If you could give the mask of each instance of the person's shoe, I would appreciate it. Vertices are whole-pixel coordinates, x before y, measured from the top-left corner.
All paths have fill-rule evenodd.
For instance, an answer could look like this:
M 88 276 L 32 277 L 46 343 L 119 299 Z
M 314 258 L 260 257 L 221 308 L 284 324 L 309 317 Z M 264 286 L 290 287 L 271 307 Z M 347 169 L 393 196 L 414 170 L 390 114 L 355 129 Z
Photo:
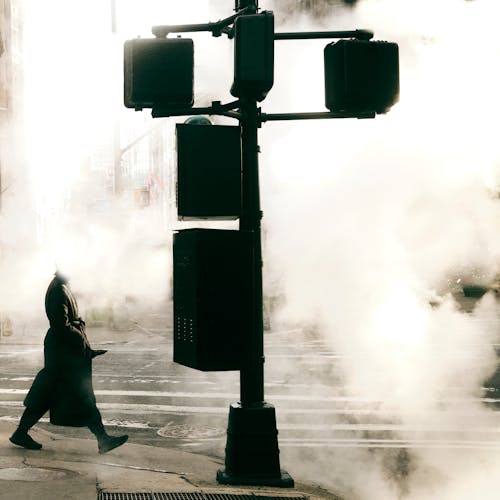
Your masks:
M 34 440 L 29 434 L 16 430 L 9 439 L 11 443 L 24 448 L 34 450 L 38 450 L 42 448 L 42 445 Z
M 99 454 L 103 454 L 108 452 L 124 444 L 128 439 L 128 435 L 124 435 L 120 436 L 107 436 L 99 440 L 98 443 Z

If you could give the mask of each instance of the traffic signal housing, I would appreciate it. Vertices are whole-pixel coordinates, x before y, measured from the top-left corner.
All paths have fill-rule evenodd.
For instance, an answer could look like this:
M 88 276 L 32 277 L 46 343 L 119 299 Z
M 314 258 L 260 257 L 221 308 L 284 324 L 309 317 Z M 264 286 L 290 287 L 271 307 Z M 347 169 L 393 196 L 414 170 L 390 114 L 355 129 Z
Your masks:
M 325 105 L 331 112 L 359 112 L 374 111 L 378 113 L 386 113 L 399 99 L 399 52 L 397 44 L 383 41 L 341 40 L 326 46 L 324 50 L 325 90 Z
M 249 97 L 261 102 L 272 87 L 274 82 L 274 16 L 272 11 L 265 11 L 259 14 L 241 15 L 234 22 L 234 79 L 231 89 L 231 94 L 236 97 Z
M 237 219 L 241 214 L 241 130 L 240 126 L 218 125 L 201 125 L 191 123 L 176 124 L 177 144 L 177 211 L 179 220 L 210 219 L 228 220 Z
M 194 68 L 194 47 L 192 39 L 178 38 L 154 38 L 146 39 L 138 38 L 131 40 L 126 40 L 124 47 L 124 103 L 126 107 L 138 110 L 155 107 L 174 108 L 191 107 L 194 101 L 193 92 Z
M 242 365 L 244 340 L 249 334 L 249 326 L 252 322 L 250 293 L 252 280 L 253 236 L 250 231 L 207 229 L 186 229 L 174 233 L 173 246 L 174 268 L 173 273 L 174 335 L 173 356 L 174 362 L 203 371 L 219 371 L 240 370 Z

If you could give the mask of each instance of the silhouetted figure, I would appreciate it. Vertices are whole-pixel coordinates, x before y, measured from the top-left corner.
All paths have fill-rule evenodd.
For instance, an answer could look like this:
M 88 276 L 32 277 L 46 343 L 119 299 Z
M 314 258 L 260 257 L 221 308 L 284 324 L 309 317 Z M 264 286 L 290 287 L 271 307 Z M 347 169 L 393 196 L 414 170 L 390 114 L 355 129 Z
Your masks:
M 24 401 L 26 408 L 21 418 L 18 428 L 9 439 L 12 443 L 28 449 L 39 449 L 43 446 L 31 438 L 27 431 L 50 409 L 50 422 L 55 425 L 74 426 L 87 426 L 97 438 L 99 453 L 105 453 L 125 443 L 128 435 L 113 437 L 106 434 L 96 402 L 92 382 L 92 360 L 95 356 L 105 354 L 106 350 L 92 350 L 85 332 L 85 322 L 79 317 L 77 303 L 68 285 L 66 278 L 58 271 L 48 287 L 45 299 L 45 307 L 50 326 L 44 341 L 44 367 L 37 375 Z

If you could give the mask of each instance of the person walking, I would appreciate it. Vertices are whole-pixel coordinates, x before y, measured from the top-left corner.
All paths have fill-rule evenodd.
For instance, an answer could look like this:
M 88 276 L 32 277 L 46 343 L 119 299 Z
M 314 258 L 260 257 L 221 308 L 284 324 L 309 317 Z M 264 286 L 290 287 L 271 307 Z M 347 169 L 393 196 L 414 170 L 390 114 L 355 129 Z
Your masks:
M 37 375 L 24 401 L 25 409 L 17 428 L 9 440 L 14 444 L 28 449 L 37 450 L 43 447 L 27 433 L 46 412 L 50 410 L 50 422 L 55 425 L 82 427 L 86 425 L 97 438 L 99 454 L 106 453 L 124 444 L 129 435 L 111 436 L 106 433 L 97 405 L 92 383 L 92 359 L 108 351 L 92 349 L 85 332 L 85 322 L 79 317 L 77 302 L 69 287 L 67 277 L 58 270 L 48 287 L 45 298 L 45 309 L 50 325 L 44 340 L 44 367 Z

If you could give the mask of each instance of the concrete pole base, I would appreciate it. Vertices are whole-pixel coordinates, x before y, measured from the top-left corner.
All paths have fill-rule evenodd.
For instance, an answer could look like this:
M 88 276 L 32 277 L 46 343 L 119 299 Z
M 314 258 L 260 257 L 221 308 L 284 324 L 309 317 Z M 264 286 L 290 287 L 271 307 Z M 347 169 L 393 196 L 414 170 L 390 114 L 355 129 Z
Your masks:
M 253 406 L 243 406 L 239 403 L 233 403 L 230 407 L 225 455 L 225 469 L 217 472 L 217 481 L 222 484 L 241 485 L 257 485 L 281 487 L 294 487 L 294 482 L 290 475 L 280 469 L 279 453 L 275 411 L 274 407 L 266 403 Z
M 266 486 L 271 487 L 294 488 L 294 480 L 288 473 L 281 470 L 279 476 L 273 475 L 257 474 L 253 475 L 253 474 L 240 475 L 228 474 L 225 470 L 221 469 L 217 471 L 217 479 L 218 483 L 227 485 Z

